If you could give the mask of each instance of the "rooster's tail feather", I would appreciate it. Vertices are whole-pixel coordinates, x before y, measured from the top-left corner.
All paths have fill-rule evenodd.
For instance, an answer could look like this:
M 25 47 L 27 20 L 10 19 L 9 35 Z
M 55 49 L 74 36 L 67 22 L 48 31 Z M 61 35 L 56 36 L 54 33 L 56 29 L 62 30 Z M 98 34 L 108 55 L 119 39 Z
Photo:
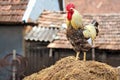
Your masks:
M 95 20 L 93 20 L 91 24 L 93 24 L 95 27 L 97 35 L 96 33 L 97 37 L 99 32 L 98 26 L 100 24 Z

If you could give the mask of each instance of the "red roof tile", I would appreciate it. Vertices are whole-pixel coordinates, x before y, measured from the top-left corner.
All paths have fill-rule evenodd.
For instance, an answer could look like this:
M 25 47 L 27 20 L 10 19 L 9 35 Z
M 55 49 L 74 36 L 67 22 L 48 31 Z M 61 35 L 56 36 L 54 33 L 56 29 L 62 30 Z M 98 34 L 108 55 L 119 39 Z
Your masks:
M 0 0 L 0 20 L 1 24 L 3 22 L 22 22 L 22 18 L 25 10 L 27 6 L 28 0 Z
M 89 23 L 94 19 L 96 19 L 99 23 L 99 33 L 95 41 L 95 46 L 99 48 L 100 49 L 107 49 L 120 50 L 120 14 L 84 14 L 83 16 L 83 20 L 85 25 Z M 59 28 L 61 27 L 63 23 L 65 23 L 66 14 L 63 12 L 56 12 L 44 11 L 37 21 L 38 25 L 39 28 L 39 26 L 46 27 L 55 27 Z M 67 39 L 65 33 L 66 35 L 66 30 L 64 29 L 60 29 L 60 30 L 56 35 L 55 39 L 47 46 L 50 48 L 65 48 L 72 49 L 72 47 L 68 40 Z
M 98 36 L 95 41 L 96 48 L 97 47 L 103 49 L 107 49 L 120 50 L 120 14 L 105 14 L 107 15 L 103 14 L 99 14 L 101 15 L 84 15 L 84 17 L 83 17 L 87 23 L 88 22 L 90 21 L 87 19 L 92 19 L 96 18 L 99 22 L 99 32 Z
M 99 23 L 99 34 L 96 39 L 95 42 L 95 46 L 99 48 L 100 49 L 107 49 L 120 50 L 120 14 L 84 14 L 83 17 L 84 24 L 88 24 L 89 23 L 94 19 L 96 19 Z M 66 33 L 65 30 L 61 30 L 57 35 L 58 39 L 55 40 L 48 45 L 48 47 L 53 48 L 69 48 L 71 49 L 72 47 L 70 43 L 68 41 L 65 34 Z M 63 22 L 60 20 L 59 20 L 56 22 L 61 23 L 61 26 L 64 22 L 63 20 Z M 48 20 L 48 22 L 51 21 L 51 23 L 53 19 L 52 18 Z M 47 20 L 47 16 L 46 18 L 43 19 L 46 20 Z M 56 15 L 58 14 L 57 12 Z M 61 16 L 63 15 L 62 13 Z M 54 24 L 56 24 L 55 22 Z M 48 15 L 49 17 L 49 14 Z M 57 19 L 57 16 L 56 17 Z M 60 16 L 59 17 L 60 19 Z
M 59 48 L 72 49 L 73 48 L 69 41 L 67 39 L 66 35 L 66 31 L 67 30 L 63 29 L 59 31 L 56 36 L 59 38 L 57 39 L 56 39 L 47 46 L 50 48 Z
M 55 12 L 47 11 L 43 11 L 39 18 L 37 20 L 38 26 L 36 27 L 35 25 L 29 32 L 25 31 L 27 32 L 25 36 L 25 40 L 29 40 L 33 41 L 31 40 L 40 41 L 46 41 L 50 42 L 54 40 L 55 34 L 59 31 L 57 30 L 61 27 L 62 23 L 65 23 L 65 16 L 64 12 Z
M 65 23 L 65 16 L 66 16 L 65 12 L 60 12 L 62 11 L 58 12 L 47 11 L 43 11 L 41 15 L 40 16 L 37 21 L 38 25 L 38 26 L 42 26 L 46 27 L 44 26 L 49 27 L 58 27 L 58 28 L 63 24 L 61 23 Z

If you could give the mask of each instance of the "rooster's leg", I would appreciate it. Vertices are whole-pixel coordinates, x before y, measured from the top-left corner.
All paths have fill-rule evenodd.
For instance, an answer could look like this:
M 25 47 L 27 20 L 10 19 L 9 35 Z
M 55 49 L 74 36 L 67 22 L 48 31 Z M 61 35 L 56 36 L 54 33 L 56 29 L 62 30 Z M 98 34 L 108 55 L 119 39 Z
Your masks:
M 86 52 L 84 52 L 83 62 L 84 61 L 86 61 Z
M 77 52 L 76 56 L 76 60 L 80 59 L 79 56 L 80 52 Z

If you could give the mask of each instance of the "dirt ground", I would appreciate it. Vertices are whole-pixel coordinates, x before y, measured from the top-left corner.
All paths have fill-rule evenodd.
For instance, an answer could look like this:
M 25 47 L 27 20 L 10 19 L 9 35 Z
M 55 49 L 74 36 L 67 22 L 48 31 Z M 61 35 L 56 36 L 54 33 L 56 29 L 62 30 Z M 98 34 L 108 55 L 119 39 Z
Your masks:
M 55 63 L 55 64 L 50 67 L 49 67 L 38 72 L 24 78 L 23 80 L 117 80 L 117 70 L 110 66 L 104 63 L 102 63 L 95 61 L 87 61 L 85 62 L 81 60 L 77 60 L 76 62 L 75 57 L 71 56 L 68 57 L 64 58 L 63 58 Z

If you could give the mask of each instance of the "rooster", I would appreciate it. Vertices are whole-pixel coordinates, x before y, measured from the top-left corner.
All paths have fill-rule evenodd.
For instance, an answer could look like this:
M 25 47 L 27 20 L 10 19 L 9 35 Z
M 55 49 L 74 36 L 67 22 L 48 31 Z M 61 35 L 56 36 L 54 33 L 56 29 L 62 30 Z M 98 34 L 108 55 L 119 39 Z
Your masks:
M 67 38 L 70 42 L 72 44 L 73 48 L 76 52 L 77 53 L 76 56 L 76 60 L 80 59 L 79 58 L 79 55 L 82 50 L 84 53 L 84 61 L 86 61 L 86 51 L 87 51 L 92 48 L 92 45 L 91 45 L 98 34 L 98 21 L 97 23 L 94 19 L 93 22 L 85 26 L 83 24 L 82 17 L 79 13 L 75 8 L 75 5 L 71 3 L 69 3 L 66 7 L 67 13 L 67 17 L 66 21 L 67 27 L 66 34 Z M 92 43 L 88 42 L 88 39 L 92 39 Z

